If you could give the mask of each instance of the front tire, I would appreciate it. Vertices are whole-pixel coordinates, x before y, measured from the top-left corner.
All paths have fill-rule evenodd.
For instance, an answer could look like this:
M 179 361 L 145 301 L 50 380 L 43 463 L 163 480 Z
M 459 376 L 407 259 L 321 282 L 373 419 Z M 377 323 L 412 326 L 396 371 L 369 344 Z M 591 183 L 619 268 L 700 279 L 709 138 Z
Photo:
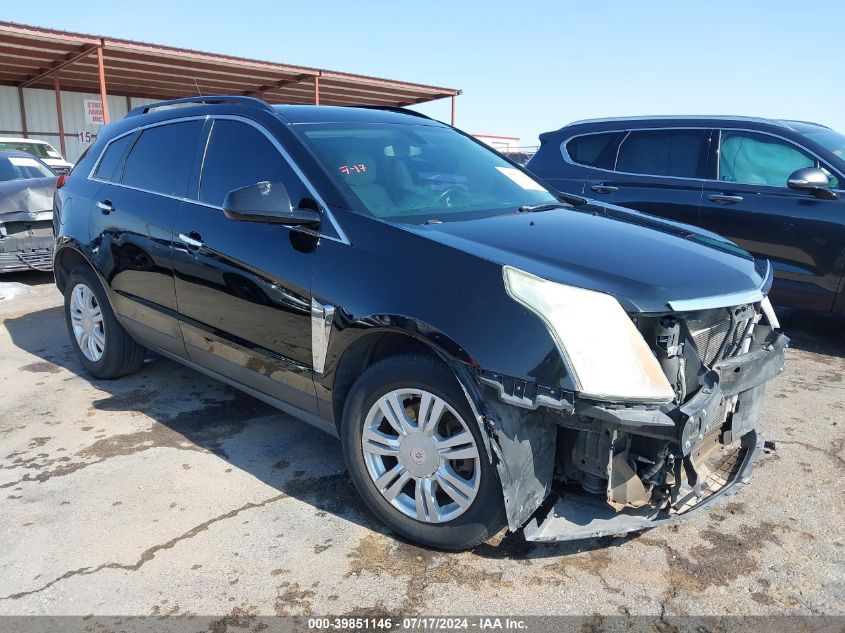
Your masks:
M 75 353 L 87 372 L 96 378 L 111 379 L 135 372 L 143 365 L 145 348 L 132 339 L 115 317 L 100 281 L 92 269 L 84 265 L 72 270 L 65 283 L 65 313 L 68 330 Z
M 505 525 L 504 506 L 497 472 L 487 458 L 483 438 L 462 390 L 449 370 L 438 360 L 423 356 L 400 356 L 386 359 L 370 367 L 353 385 L 345 407 L 341 427 L 341 436 L 346 464 L 354 485 L 372 512 L 391 529 L 403 537 L 428 547 L 446 550 L 468 549 L 490 538 Z

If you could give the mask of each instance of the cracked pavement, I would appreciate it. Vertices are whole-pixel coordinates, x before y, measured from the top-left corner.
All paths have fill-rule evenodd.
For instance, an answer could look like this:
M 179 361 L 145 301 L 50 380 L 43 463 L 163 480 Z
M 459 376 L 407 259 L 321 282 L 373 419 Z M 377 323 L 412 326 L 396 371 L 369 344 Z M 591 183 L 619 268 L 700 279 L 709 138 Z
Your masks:
M 782 321 L 795 346 L 787 351 L 787 370 L 771 384 L 763 412 L 764 432 L 778 449 L 763 458 L 747 487 L 721 505 L 688 522 L 625 538 L 539 546 L 505 533 L 467 553 L 445 554 L 418 548 L 393 538 L 362 506 L 345 472 L 337 441 L 245 395 L 168 360 L 151 361 L 138 374 L 115 381 L 95 381 L 84 375 L 71 349 L 61 309 L 61 297 L 47 274 L 16 274 L 0 280 L 25 283 L 28 291 L 0 306 L 0 614 L 99 615 L 356 614 L 652 615 L 845 614 L 845 380 L 844 320 L 784 311 Z

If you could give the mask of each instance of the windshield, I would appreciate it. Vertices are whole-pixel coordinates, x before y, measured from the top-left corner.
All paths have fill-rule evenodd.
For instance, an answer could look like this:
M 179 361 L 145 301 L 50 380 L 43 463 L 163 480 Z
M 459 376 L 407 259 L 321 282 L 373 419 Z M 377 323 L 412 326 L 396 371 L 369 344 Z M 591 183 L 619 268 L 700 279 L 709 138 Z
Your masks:
M 817 143 L 832 153 L 845 165 L 845 135 L 831 129 L 814 127 L 812 128 L 806 128 L 802 131 L 803 135 Z
M 421 125 L 356 123 L 312 124 L 294 126 L 315 153 L 333 179 L 360 204 L 361 209 L 374 217 L 405 223 L 461 220 L 515 211 L 519 206 L 558 202 L 544 186 L 491 151 L 449 128 Z
M 35 143 L 23 141 L 0 141 L 0 150 L 17 151 L 25 152 L 42 159 L 47 158 L 60 159 L 61 157 L 59 153 L 49 145 L 44 143 Z
M 0 181 L 6 181 L 56 176 L 56 174 L 44 164 L 34 158 L 23 156 L 2 156 L 0 159 Z

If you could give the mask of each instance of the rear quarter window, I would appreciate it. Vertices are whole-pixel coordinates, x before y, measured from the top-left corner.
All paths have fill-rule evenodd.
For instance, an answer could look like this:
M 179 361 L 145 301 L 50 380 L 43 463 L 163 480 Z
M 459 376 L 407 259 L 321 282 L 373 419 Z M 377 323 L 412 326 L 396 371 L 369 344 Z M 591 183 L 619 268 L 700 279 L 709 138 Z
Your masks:
M 185 195 L 199 136 L 202 128 L 202 121 L 197 120 L 162 125 L 144 129 L 125 161 L 121 182 L 125 185 L 167 195 Z
M 110 181 L 114 181 L 118 180 L 120 175 L 119 169 L 127 149 L 134 138 L 134 134 L 128 134 L 108 144 L 95 172 L 94 177 L 101 180 Z M 79 161 L 82 162 L 84 155 Z
M 615 161 L 615 149 L 619 139 L 625 133 L 615 132 L 587 134 L 574 137 L 564 144 L 565 152 L 571 161 L 577 164 L 608 169 L 612 169 Z

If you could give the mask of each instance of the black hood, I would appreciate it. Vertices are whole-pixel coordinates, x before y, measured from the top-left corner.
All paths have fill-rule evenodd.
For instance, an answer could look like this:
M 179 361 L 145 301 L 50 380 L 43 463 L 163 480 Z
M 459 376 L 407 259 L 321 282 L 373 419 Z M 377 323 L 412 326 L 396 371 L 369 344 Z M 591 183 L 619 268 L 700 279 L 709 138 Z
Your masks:
M 24 219 L 30 215 L 51 211 L 53 206 L 53 197 L 57 178 L 53 176 L 48 177 L 16 180 L 4 181 L 0 182 L 0 221 Z M 18 215 L 23 215 L 24 217 L 18 219 Z
M 751 255 L 715 234 L 688 226 L 666 221 L 618 207 L 592 205 L 576 209 L 564 208 L 535 213 L 505 215 L 473 220 L 413 227 L 411 231 L 503 265 L 507 264 L 556 282 L 613 294 L 628 312 L 664 312 L 669 310 L 668 302 L 704 298 L 768 288 L 768 262 L 754 260 Z

